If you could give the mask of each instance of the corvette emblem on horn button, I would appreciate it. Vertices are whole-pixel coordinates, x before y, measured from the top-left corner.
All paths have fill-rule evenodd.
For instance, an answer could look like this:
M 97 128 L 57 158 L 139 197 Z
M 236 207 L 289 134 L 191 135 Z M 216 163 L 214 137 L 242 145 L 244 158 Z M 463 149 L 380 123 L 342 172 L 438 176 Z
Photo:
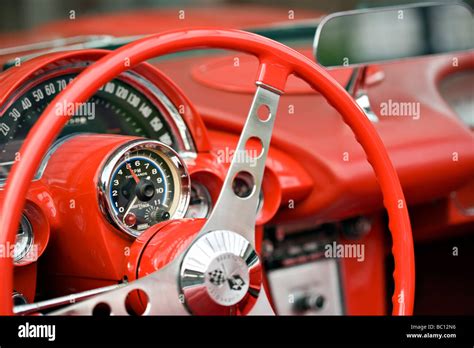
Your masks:
M 223 274 L 223 271 L 217 269 L 212 272 L 210 272 L 208 273 L 209 279 L 211 283 L 218 286 L 222 285 L 225 281 L 226 280 Z
M 212 284 L 219 286 L 220 286 L 227 281 L 231 290 L 241 290 L 244 285 L 246 284 L 245 282 L 240 275 L 234 275 L 230 278 L 226 279 L 222 270 L 217 269 L 212 272 L 208 272 L 209 280 Z
M 206 271 L 207 276 L 205 280 L 206 287 L 209 294 L 212 299 L 219 304 L 224 305 L 232 305 L 238 303 L 245 295 L 248 289 L 249 277 L 249 272 L 248 267 L 245 262 L 241 257 L 230 252 L 226 252 L 219 255 L 212 260 L 207 269 L 212 271 Z
M 191 247 L 184 258 L 181 268 L 180 286 L 185 298 L 187 307 L 195 314 L 207 314 L 207 311 L 213 312 L 217 311 L 224 312 L 241 311 L 251 305 L 258 296 L 261 285 L 261 266 L 258 256 L 250 243 L 242 236 L 232 231 L 220 230 L 210 232 L 200 237 Z M 246 301 L 250 296 L 250 300 Z
M 233 290 L 241 290 L 244 285 L 246 284 L 243 280 L 239 275 L 235 275 L 228 279 L 229 287 Z

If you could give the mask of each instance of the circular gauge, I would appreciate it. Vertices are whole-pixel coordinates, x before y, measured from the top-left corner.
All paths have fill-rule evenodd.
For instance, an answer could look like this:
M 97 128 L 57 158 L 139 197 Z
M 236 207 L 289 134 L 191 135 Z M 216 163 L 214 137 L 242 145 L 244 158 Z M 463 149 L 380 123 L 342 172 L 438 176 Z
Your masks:
M 19 228 L 18 229 L 16 237 L 16 240 L 13 252 L 13 258 L 15 263 L 20 263 L 23 258 L 27 255 L 30 250 L 33 243 L 34 238 L 32 228 L 30 223 L 26 217 L 22 215 Z
M 206 218 L 208 217 L 212 207 L 212 202 L 210 194 L 206 187 L 202 183 L 193 182 L 191 189 L 191 196 L 189 206 L 186 215 L 187 218 Z
M 85 103 L 78 106 L 65 104 L 55 106 L 61 109 L 61 113 L 74 114 L 59 136 L 60 138 L 73 133 L 99 133 L 131 135 L 155 139 L 178 150 L 189 151 L 184 144 L 190 143 L 184 123 L 176 108 L 163 93 L 147 80 L 134 72 L 125 72 L 117 78 L 105 84 Z M 58 70 L 53 70 L 38 77 L 19 89 L 17 93 L 11 101 L 0 108 L 0 183 L 6 179 L 12 165 L 17 158 L 18 152 L 28 132 L 32 127 L 49 104 L 81 71 L 84 67 L 68 67 Z
M 246 197 L 250 195 L 254 187 L 253 177 L 249 173 L 245 172 L 239 172 L 234 179 L 232 184 L 232 188 L 235 194 L 240 197 Z M 257 217 L 260 217 L 262 212 L 264 202 L 264 198 L 263 189 L 261 189 L 259 194 L 259 198 L 257 208 Z
M 173 218 L 182 218 L 185 214 L 190 198 L 190 179 L 184 164 L 176 152 L 168 146 L 159 142 L 150 140 L 135 140 L 122 147 L 108 159 L 102 171 L 99 181 L 99 198 L 104 211 L 109 219 L 119 228 L 130 235 L 135 237 L 139 235 L 145 230 L 158 223 Z

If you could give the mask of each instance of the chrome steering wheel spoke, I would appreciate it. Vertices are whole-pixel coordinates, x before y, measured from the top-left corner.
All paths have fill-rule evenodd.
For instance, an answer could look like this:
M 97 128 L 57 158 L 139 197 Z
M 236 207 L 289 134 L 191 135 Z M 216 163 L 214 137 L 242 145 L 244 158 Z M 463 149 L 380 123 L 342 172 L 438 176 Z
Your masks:
M 183 305 L 183 298 L 178 291 L 177 282 L 177 275 L 179 272 L 179 264 L 183 257 L 182 253 L 179 257 L 163 268 L 147 276 L 131 282 L 118 289 L 107 292 L 93 297 L 50 313 L 50 315 L 95 315 L 98 308 L 110 315 L 129 315 L 126 306 L 127 297 L 135 292 L 140 291 L 146 295 L 147 299 L 142 298 L 142 304 L 147 307 L 141 315 L 189 315 L 189 313 Z
M 255 225 L 259 200 L 266 160 L 269 148 L 280 95 L 266 87 L 259 85 L 257 89 L 244 127 L 236 148 L 222 188 L 214 209 L 197 238 L 212 230 L 229 230 L 240 234 L 255 247 Z M 240 173 L 246 175 L 254 185 L 248 196 L 241 197 L 233 191 L 235 177 Z M 261 143 L 261 152 L 257 154 L 245 148 L 249 139 Z

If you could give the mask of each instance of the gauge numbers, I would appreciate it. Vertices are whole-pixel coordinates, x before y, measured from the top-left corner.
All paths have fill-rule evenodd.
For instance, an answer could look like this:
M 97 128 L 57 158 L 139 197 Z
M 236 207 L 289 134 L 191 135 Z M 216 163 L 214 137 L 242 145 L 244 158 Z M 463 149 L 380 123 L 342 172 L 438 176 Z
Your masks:
M 183 217 L 189 203 L 189 177 L 184 164 L 177 154 L 168 146 L 156 141 L 136 140 L 119 150 L 117 154 L 111 157 L 102 171 L 100 189 L 107 197 L 105 201 L 109 216 L 118 227 L 127 233 L 136 237 L 151 226 L 171 218 L 179 218 Z

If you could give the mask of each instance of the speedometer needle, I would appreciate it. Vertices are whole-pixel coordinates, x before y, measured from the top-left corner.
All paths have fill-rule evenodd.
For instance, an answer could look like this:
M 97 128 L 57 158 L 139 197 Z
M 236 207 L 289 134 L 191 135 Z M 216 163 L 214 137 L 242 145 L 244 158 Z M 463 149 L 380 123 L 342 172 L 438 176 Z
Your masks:
M 135 182 L 138 183 L 140 180 L 136 174 L 133 170 L 128 162 L 126 163 L 126 167 L 130 172 Z

